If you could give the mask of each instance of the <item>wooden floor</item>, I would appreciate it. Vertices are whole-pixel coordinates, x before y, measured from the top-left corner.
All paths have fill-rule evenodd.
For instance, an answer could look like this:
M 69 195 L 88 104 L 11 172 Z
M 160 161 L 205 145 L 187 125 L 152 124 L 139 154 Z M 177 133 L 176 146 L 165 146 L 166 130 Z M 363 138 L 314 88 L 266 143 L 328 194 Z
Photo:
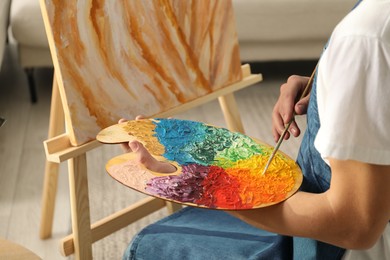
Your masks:
M 31 104 L 25 74 L 18 65 L 16 48 L 8 47 L 0 74 L 0 116 L 6 118 L 7 122 L 0 130 L 0 237 L 17 243 L 31 250 L 44 259 L 67 259 L 60 255 L 58 248 L 58 241 L 70 232 L 70 217 L 67 173 L 66 164 L 61 165 L 61 171 L 59 182 L 52 238 L 45 240 L 39 240 L 39 230 L 42 188 L 44 169 L 45 156 L 42 142 L 47 138 L 52 78 L 52 69 L 39 69 L 35 71 L 35 75 L 39 100 L 37 104 Z M 279 63 L 257 64 L 251 67 L 256 71 L 262 73 L 264 78 L 263 83 L 242 90 L 236 95 L 247 134 L 268 143 L 273 144 L 271 132 L 271 114 L 272 108 L 278 96 L 280 85 L 290 73 L 309 75 L 315 64 L 311 62 L 299 62 L 297 63 Z M 88 153 L 89 187 L 92 222 L 126 206 L 144 196 L 122 186 L 113 180 L 105 173 L 104 166 L 105 162 L 121 152 L 117 146 L 107 145 Z M 95 259 L 120 259 L 124 250 L 134 234 L 143 227 L 167 214 L 165 210 L 161 210 L 114 234 L 94 244 L 93 253 Z M 179 118 L 201 121 L 219 126 L 225 126 L 217 101 L 215 101 L 177 116 Z M 285 142 L 280 149 L 294 158 L 297 154 L 300 138 Z M 305 128 L 305 118 L 298 118 L 298 122 Z

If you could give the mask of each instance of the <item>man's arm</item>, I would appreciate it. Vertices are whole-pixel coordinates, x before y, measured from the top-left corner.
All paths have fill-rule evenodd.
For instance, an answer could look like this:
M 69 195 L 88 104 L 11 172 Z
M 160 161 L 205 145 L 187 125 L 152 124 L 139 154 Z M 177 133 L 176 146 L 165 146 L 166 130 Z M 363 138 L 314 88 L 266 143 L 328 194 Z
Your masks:
M 379 238 L 390 218 L 390 166 L 382 166 L 363 163 L 355 161 L 343 161 L 330 159 L 332 174 L 330 189 L 323 194 L 314 194 L 302 192 L 298 192 L 286 201 L 274 206 L 253 210 L 230 212 L 230 213 L 254 226 L 273 232 L 286 235 L 308 237 L 349 249 L 363 249 L 370 248 Z

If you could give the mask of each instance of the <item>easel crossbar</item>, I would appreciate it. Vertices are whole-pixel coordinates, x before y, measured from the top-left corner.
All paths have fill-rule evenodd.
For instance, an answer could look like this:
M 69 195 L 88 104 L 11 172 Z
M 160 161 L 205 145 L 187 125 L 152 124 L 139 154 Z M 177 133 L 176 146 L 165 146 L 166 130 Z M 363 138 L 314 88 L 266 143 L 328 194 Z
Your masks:
M 44 146 L 47 160 L 50 162 L 60 163 L 72 158 L 74 158 L 98 147 L 102 144 L 96 140 L 94 140 L 80 146 L 72 146 L 68 134 L 63 134 L 56 137 L 44 141 Z

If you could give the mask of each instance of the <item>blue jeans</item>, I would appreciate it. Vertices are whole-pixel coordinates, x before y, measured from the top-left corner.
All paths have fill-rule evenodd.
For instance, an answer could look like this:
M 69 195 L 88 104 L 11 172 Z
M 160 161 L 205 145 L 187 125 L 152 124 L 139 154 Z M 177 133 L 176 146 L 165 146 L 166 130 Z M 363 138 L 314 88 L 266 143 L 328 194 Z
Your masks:
M 145 228 L 135 237 L 130 245 L 127 249 L 123 258 L 125 260 L 135 259 L 166 260 L 183 260 L 187 259 L 194 260 L 217 260 L 221 259 L 228 260 L 269 259 L 291 259 L 292 253 L 292 242 L 291 238 L 282 236 L 264 231 L 253 227 L 222 211 L 202 209 L 198 208 L 187 207 Z

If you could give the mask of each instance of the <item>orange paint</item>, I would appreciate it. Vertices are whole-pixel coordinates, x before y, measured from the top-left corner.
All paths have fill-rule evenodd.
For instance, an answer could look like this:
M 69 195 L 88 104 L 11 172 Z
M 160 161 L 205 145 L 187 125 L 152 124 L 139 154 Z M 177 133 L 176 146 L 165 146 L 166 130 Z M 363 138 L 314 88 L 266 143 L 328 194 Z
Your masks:
M 264 168 L 268 157 L 261 155 L 256 155 L 246 160 L 239 161 L 232 167 L 225 170 L 230 175 L 235 176 L 239 181 L 241 185 L 240 188 L 240 192 L 241 198 L 244 204 L 254 204 L 254 205 L 270 203 L 283 200 L 294 187 L 298 166 L 293 161 L 285 159 L 282 155 L 278 154 L 271 164 L 266 174 L 262 175 L 260 169 Z

